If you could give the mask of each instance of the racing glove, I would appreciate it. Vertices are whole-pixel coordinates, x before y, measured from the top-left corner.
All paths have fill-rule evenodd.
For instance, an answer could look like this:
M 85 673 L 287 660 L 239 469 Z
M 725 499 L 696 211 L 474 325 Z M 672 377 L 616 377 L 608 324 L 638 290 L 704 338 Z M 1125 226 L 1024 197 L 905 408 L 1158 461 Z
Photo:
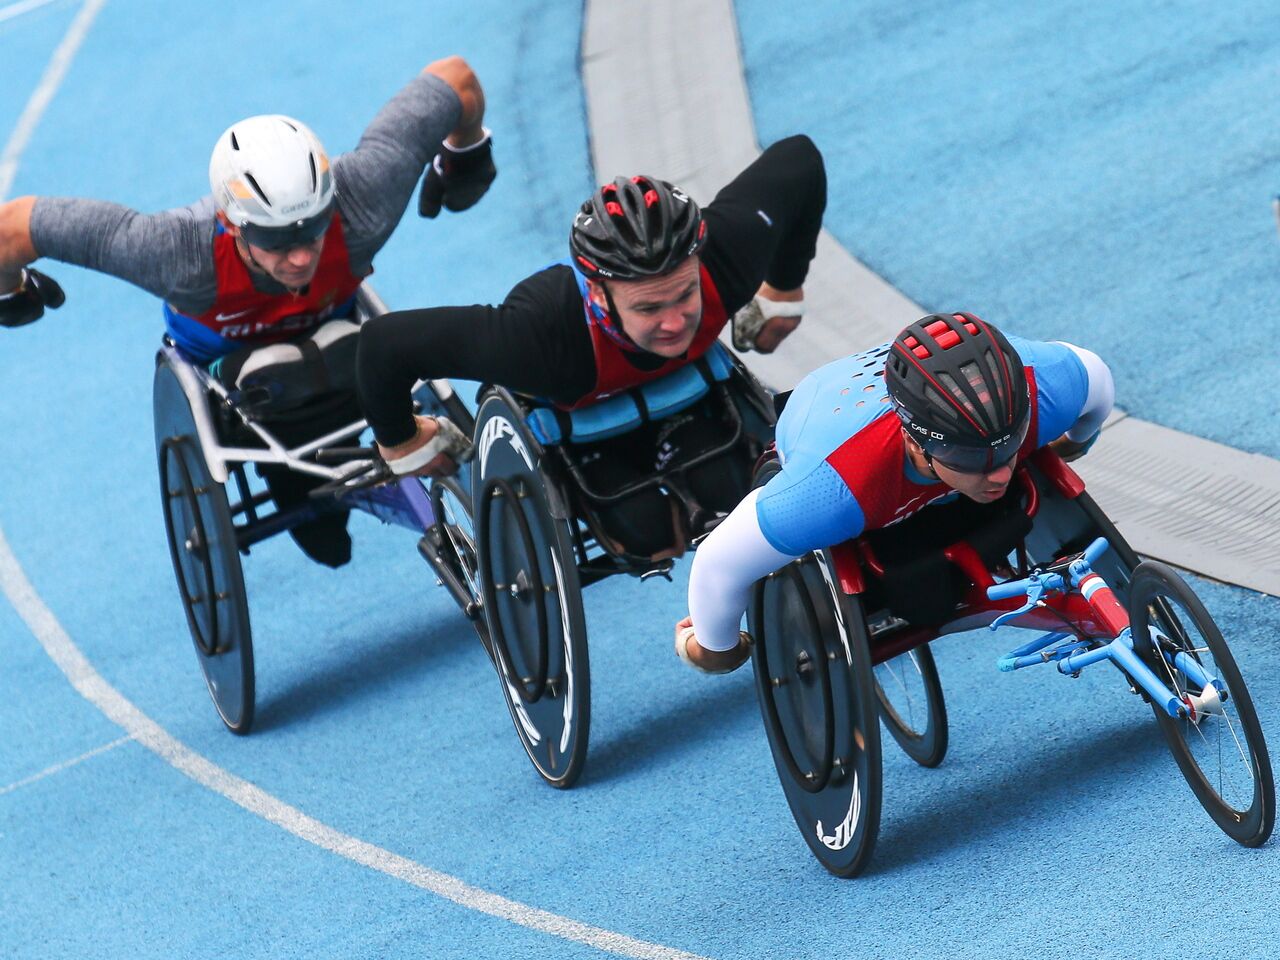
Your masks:
M 455 148 L 444 142 L 426 172 L 421 186 L 418 209 L 421 217 L 434 218 L 439 214 L 442 205 L 452 212 L 460 212 L 474 205 L 482 197 L 496 177 L 497 172 L 492 157 L 492 140 L 490 132 L 486 127 L 482 138 L 478 143 L 461 148 Z
M 17 290 L 0 296 L 0 326 L 19 327 L 38 320 L 44 313 L 46 307 L 57 310 L 65 301 L 65 295 L 59 284 L 50 277 L 28 266 L 21 271 L 22 280 Z

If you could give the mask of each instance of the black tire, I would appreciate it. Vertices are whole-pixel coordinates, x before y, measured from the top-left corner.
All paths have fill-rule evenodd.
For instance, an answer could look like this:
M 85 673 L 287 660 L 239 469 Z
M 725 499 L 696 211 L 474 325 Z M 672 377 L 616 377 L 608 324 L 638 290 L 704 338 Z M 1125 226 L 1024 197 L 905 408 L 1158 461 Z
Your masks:
M 234 526 L 224 486 L 213 480 L 202 452 L 189 405 L 173 370 L 163 361 L 157 365 L 153 392 L 155 429 L 161 495 L 171 559 L 194 646 L 213 703 L 224 724 L 233 732 L 243 735 L 250 730 L 254 715 L 255 687 L 253 651 L 247 598 Z
M 1169 566 L 1148 559 L 1137 566 L 1129 586 L 1129 612 L 1135 649 L 1188 708 L 1186 718 L 1171 718 L 1157 705 L 1153 705 L 1156 720 L 1181 771 L 1202 806 L 1225 833 L 1244 846 L 1255 847 L 1265 843 L 1272 831 L 1275 813 L 1275 790 L 1267 748 L 1249 693 L 1221 632 L 1189 585 Z M 1203 699 L 1204 689 L 1169 660 L 1177 654 L 1186 654 L 1202 664 L 1207 674 L 1226 683 L 1227 696 Z
M 483 399 L 476 420 L 477 456 L 473 471 L 477 555 L 484 614 L 491 650 L 514 726 L 535 769 L 550 785 L 563 789 L 574 785 L 585 764 L 590 726 L 590 676 L 586 628 L 579 577 L 567 520 L 553 517 L 538 466 L 541 451 L 526 426 L 515 402 L 504 390 L 494 390 Z
M 749 614 L 757 694 L 774 762 L 791 811 L 810 850 L 828 871 L 840 877 L 857 876 L 868 864 L 878 835 L 882 790 L 881 748 L 877 707 L 865 619 L 859 599 L 842 593 L 827 558 L 819 552 L 795 561 L 756 584 Z
M 947 714 L 943 693 L 934 658 L 929 645 L 925 644 L 874 666 L 875 690 L 881 719 L 891 735 L 911 759 L 922 766 L 931 768 L 939 765 L 945 756 L 949 739 Z

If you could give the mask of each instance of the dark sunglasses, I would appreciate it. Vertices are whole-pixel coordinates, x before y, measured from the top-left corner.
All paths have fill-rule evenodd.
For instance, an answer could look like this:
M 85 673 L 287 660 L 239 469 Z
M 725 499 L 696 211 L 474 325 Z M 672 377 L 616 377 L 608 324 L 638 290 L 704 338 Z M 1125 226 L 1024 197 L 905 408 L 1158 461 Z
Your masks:
M 1027 416 L 1020 428 L 999 445 L 984 447 L 966 446 L 934 440 L 919 441 L 926 456 L 931 462 L 936 462 L 954 472 L 973 475 L 987 474 L 1014 463 L 1029 429 L 1030 420 Z
M 330 209 L 305 220 L 298 221 L 294 224 L 278 227 L 267 227 L 250 223 L 246 223 L 240 226 L 240 233 L 245 242 L 261 249 L 273 252 L 282 252 L 295 248 L 312 244 L 328 230 L 333 217 L 333 209 Z

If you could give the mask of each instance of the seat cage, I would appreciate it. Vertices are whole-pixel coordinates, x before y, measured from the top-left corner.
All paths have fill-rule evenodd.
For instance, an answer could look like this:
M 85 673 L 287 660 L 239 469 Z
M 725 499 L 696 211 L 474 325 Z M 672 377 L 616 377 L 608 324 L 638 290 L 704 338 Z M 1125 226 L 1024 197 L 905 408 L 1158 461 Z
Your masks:
M 233 516 L 244 518 L 236 527 L 241 550 L 338 506 L 359 508 L 387 522 L 422 532 L 434 525 L 434 513 L 423 485 L 417 478 L 405 478 L 395 484 L 347 493 L 341 491 L 341 481 L 363 473 L 373 464 L 370 459 L 355 458 L 341 463 L 318 463 L 317 452 L 326 448 L 348 446 L 368 427 L 361 418 L 290 448 L 270 428 L 237 405 L 232 391 L 202 365 L 191 362 L 166 336 L 157 355 L 157 364 L 165 364 L 173 373 L 190 408 L 200 448 L 213 480 L 224 485 L 234 479 L 241 500 L 232 505 Z M 244 467 L 248 464 L 282 465 L 294 471 L 334 483 L 334 495 L 282 512 L 259 517 L 258 508 L 271 502 L 269 493 L 252 491 Z M 471 427 L 470 414 L 447 380 L 420 381 L 414 388 L 415 406 L 450 416 L 466 431 Z M 360 323 L 388 311 L 386 305 L 366 282 L 357 292 L 355 319 Z M 225 420 L 259 440 L 260 446 L 243 446 L 226 443 L 218 425 Z

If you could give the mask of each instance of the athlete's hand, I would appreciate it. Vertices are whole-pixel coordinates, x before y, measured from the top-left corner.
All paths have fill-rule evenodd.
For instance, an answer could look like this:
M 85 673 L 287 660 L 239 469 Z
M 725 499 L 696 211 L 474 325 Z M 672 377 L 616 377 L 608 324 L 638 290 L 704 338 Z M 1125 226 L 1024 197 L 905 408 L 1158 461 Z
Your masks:
M 43 316 L 46 307 L 57 310 L 65 301 L 65 295 L 59 284 L 50 277 L 30 267 L 22 270 L 22 281 L 15 291 L 0 295 L 0 326 L 17 327 L 31 323 Z
M 492 137 L 486 128 L 483 135 L 477 143 L 456 149 L 445 141 L 429 166 L 423 180 L 419 198 L 419 215 L 431 219 L 438 215 L 442 206 L 453 212 L 463 211 L 474 205 L 482 197 L 496 177 L 496 169 L 492 157 Z
M 735 314 L 733 321 L 733 343 L 736 348 L 743 351 L 753 349 L 762 353 L 772 353 L 783 340 L 797 328 L 804 313 L 803 288 L 782 291 L 764 282 L 750 302 Z
M 415 415 L 417 430 L 413 438 L 403 443 L 390 447 L 378 444 L 378 451 L 392 472 L 398 476 L 425 476 L 439 478 L 457 473 L 459 463 L 471 457 L 471 442 L 449 419 Z

